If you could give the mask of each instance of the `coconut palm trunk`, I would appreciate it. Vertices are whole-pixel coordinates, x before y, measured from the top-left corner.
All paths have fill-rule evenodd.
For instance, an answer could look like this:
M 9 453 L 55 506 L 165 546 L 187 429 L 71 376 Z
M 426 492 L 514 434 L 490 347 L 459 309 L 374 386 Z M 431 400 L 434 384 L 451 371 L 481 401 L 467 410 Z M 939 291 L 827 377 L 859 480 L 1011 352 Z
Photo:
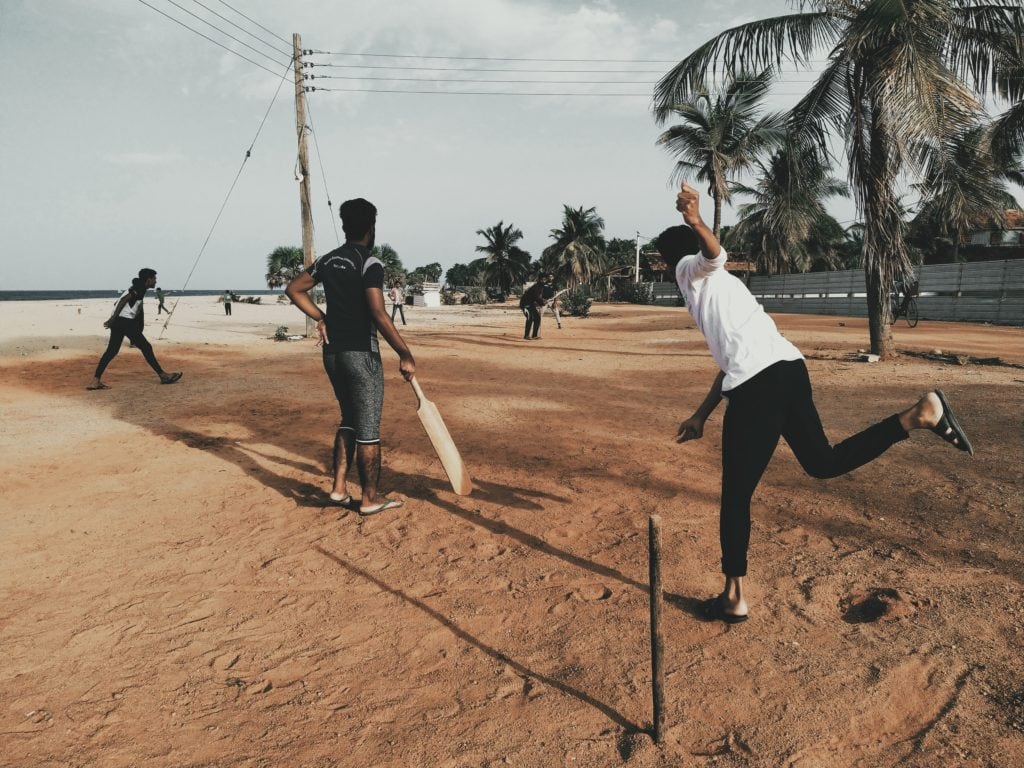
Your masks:
M 713 195 L 714 208 L 713 223 L 713 233 L 717 239 L 720 235 L 722 214 L 723 202 L 722 195 L 716 190 Z

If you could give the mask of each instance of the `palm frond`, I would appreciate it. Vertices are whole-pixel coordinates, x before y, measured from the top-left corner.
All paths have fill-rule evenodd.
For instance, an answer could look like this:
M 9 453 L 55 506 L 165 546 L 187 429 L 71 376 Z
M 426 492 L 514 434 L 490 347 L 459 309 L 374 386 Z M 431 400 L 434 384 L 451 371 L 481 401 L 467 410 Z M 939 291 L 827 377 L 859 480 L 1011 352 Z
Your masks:
M 811 53 L 820 47 L 832 44 L 843 28 L 846 21 L 832 12 L 813 12 L 786 15 L 752 22 L 732 28 L 716 36 L 698 48 L 669 71 L 656 85 L 653 97 L 655 117 L 660 125 L 670 116 L 672 107 L 698 92 L 710 75 L 727 74 L 739 71 L 764 71 L 771 67 L 780 68 L 785 60 L 790 60 L 801 66 L 808 66 Z

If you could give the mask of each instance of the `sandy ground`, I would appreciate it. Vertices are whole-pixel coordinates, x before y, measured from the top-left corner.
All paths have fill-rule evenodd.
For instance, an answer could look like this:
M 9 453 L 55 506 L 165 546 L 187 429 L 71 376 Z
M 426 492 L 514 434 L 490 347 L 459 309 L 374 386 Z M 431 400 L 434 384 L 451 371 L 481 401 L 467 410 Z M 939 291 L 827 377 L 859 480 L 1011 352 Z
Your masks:
M 402 510 L 369 519 L 326 505 L 326 471 L 337 412 L 313 343 L 269 341 L 276 326 L 303 327 L 292 307 L 237 305 L 230 319 L 213 299 L 184 299 L 162 340 L 152 318 L 148 333 L 165 368 L 186 372 L 180 384 L 161 387 L 135 350 L 125 348 L 107 372 L 108 392 L 83 390 L 105 342 L 106 301 L 0 304 L 0 498 L 0 766 L 795 766 L 1018 766 L 1024 764 L 1024 329 L 946 323 L 896 328 L 900 348 L 1000 358 L 1017 366 L 953 365 L 912 357 L 875 365 L 848 358 L 867 343 L 864 320 L 778 315 L 779 327 L 805 351 L 825 427 L 835 440 L 901 408 L 933 385 L 946 390 L 978 449 L 973 460 L 922 432 L 851 475 L 824 482 L 805 477 L 787 447 L 781 446 L 754 501 L 750 583 L 751 621 L 731 628 L 698 620 L 695 605 L 719 588 L 717 522 L 721 409 L 711 418 L 704 440 L 678 447 L 670 436 L 705 394 L 715 369 L 685 310 L 598 304 L 590 319 L 544 320 L 541 342 L 523 343 L 519 311 L 510 307 L 411 309 L 404 333 L 417 358 L 420 382 L 443 414 L 477 484 L 472 497 L 454 496 L 415 415 L 415 400 L 387 350 L 384 488 L 408 501 Z M 663 747 L 652 744 L 647 582 L 647 520 L 655 511 L 664 519 L 667 732 Z

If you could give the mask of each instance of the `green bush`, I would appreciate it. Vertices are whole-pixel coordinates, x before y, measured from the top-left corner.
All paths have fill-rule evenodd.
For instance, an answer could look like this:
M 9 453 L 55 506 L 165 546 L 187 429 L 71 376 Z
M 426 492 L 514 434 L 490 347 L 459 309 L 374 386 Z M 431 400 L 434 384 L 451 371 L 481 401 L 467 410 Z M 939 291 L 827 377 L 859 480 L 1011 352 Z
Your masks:
M 274 340 L 279 341 L 286 341 L 288 338 L 288 326 L 278 326 L 273 336 Z
M 486 289 L 479 287 L 467 287 L 465 294 L 461 300 L 463 304 L 484 304 L 488 303 L 488 298 Z
M 441 301 L 443 305 L 455 305 L 461 303 L 462 292 L 456 291 L 449 289 L 443 289 L 440 294 Z
M 654 303 L 653 286 L 647 283 L 624 282 L 617 286 L 616 296 L 617 300 L 636 304 L 649 305 Z
M 580 287 L 567 292 L 561 298 L 563 314 L 579 317 L 588 317 L 592 303 L 588 289 L 584 287 Z

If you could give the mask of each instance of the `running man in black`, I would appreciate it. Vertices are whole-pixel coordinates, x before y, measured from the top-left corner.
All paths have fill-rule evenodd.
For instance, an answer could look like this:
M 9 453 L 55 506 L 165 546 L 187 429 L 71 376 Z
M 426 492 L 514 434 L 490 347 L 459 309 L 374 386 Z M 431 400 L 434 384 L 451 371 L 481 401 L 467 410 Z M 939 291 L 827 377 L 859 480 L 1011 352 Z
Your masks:
M 720 539 L 725 586 L 721 594 L 704 603 L 705 616 L 732 624 L 747 619 L 748 608 L 742 589 L 747 570 L 751 498 L 781 438 L 786 440 L 803 469 L 814 478 L 834 478 L 870 462 L 916 429 L 929 429 L 960 450 L 973 454 L 973 449 L 940 389 L 931 391 L 906 410 L 890 416 L 835 445 L 829 443 L 814 404 L 808 372 L 801 352 L 785 339 L 742 282 L 725 271 L 727 254 L 700 216 L 698 192 L 684 183 L 675 203 L 686 224 L 665 230 L 656 241 L 659 252 L 673 271 L 688 308 L 720 370 L 702 404 L 677 427 L 677 443 L 702 438 L 705 421 L 724 397 L 729 401 L 722 427 L 722 484 L 720 518 Z
M 287 286 L 286 294 L 303 313 L 315 320 L 320 342 L 323 346 L 323 363 L 341 409 L 341 421 L 334 440 L 332 504 L 347 505 L 353 501 L 346 482 L 355 456 L 362 492 L 358 513 L 368 515 L 402 506 L 402 502 L 377 496 L 381 469 L 380 424 L 383 400 L 384 381 L 377 334 L 378 330 L 399 356 L 401 375 L 408 381 L 416 371 L 412 354 L 389 317 L 384 304 L 384 266 L 373 254 L 377 208 L 366 200 L 360 198 L 344 202 L 339 210 L 347 243 L 321 257 Z M 324 285 L 327 309 L 325 314 L 307 294 L 318 282 Z
M 132 281 L 132 286 L 122 294 L 116 303 L 112 315 L 103 325 L 111 331 L 108 346 L 97 366 L 93 381 L 85 388 L 89 390 L 100 390 L 110 388 L 100 380 L 106 368 L 118 353 L 126 336 L 140 350 L 151 367 L 158 375 L 162 384 L 173 384 L 183 376 L 181 372 L 168 373 L 163 370 L 153 352 L 152 347 L 143 334 L 144 322 L 143 299 L 147 290 L 156 285 L 156 271 L 144 267 Z

